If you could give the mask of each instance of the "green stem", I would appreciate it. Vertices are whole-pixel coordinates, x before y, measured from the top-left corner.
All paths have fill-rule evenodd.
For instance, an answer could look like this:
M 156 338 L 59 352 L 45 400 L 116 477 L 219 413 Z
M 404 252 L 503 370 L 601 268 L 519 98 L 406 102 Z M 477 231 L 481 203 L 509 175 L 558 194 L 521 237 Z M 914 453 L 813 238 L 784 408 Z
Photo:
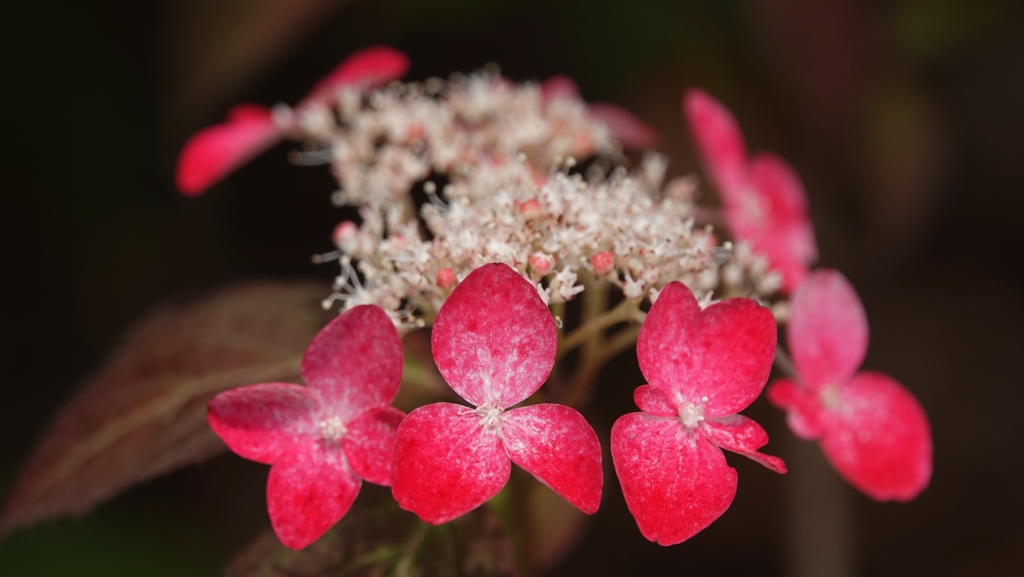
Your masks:
M 407 577 L 411 575 L 416 553 L 422 544 L 431 526 L 424 522 L 418 522 L 418 526 L 410 536 L 405 545 L 399 558 L 396 563 L 392 572 L 392 577 Z
M 513 468 L 509 484 L 510 512 L 514 539 L 517 574 L 521 577 L 535 577 L 538 573 L 534 556 L 536 545 L 534 537 L 536 530 L 534 517 L 532 513 L 530 495 L 532 478 L 521 469 Z
M 621 322 L 625 322 L 635 318 L 637 312 L 643 313 L 638 308 L 638 302 L 626 299 L 620 302 L 617 306 L 602 314 L 584 320 L 582 324 L 564 338 L 559 344 L 556 358 L 561 359 L 572 350 L 590 339 L 595 335 L 599 336 L 602 331 Z
M 635 343 L 640 329 L 639 325 L 622 330 L 603 342 L 593 356 L 588 356 L 577 369 L 574 377 L 567 388 L 560 402 L 568 406 L 578 408 L 586 404 L 592 396 L 594 383 L 601 368 L 619 353 Z

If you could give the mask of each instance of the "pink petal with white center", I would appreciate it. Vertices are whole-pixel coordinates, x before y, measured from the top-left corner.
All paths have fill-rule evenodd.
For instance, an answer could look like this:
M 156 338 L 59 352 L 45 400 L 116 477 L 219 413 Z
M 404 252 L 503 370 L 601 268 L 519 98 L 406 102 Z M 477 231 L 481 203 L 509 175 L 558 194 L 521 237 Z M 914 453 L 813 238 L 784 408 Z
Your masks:
M 657 131 L 646 124 L 641 119 L 625 108 L 615 104 L 599 102 L 588 104 L 587 111 L 589 115 L 598 121 L 606 125 L 615 137 L 625 148 L 641 150 L 655 148 L 660 144 L 661 138 Z
M 379 485 L 390 485 L 391 471 L 396 431 L 405 416 L 403 412 L 391 407 L 380 409 L 372 409 L 361 414 L 347 425 L 347 432 L 343 438 L 342 443 L 349 463 L 356 474 L 363 479 Z
M 392 320 L 380 307 L 373 305 L 361 305 L 344 312 L 325 326 L 312 341 L 302 360 L 301 371 L 309 386 L 319 392 L 330 413 L 345 422 L 368 409 L 386 407 L 394 398 L 400 386 L 403 367 L 402 344 Z
M 690 89 L 684 94 L 683 108 L 696 144 L 697 151 L 718 188 L 722 197 L 726 202 L 735 201 L 749 185 L 747 181 L 747 152 L 743 136 L 733 116 L 723 105 L 701 89 Z
M 751 240 L 755 250 L 765 254 L 772 266 L 782 274 L 785 291 L 790 292 L 799 287 L 809 274 L 809 265 L 817 259 L 818 254 L 804 188 L 799 176 L 785 160 L 771 153 L 758 153 L 753 156 L 750 165 L 750 181 L 753 188 L 768 207 L 767 214 L 763 215 L 763 234 Z
M 338 90 L 347 86 L 356 86 L 367 90 L 372 89 L 404 76 L 411 64 L 407 55 L 393 48 L 385 46 L 374 46 L 362 49 L 350 55 L 326 76 L 317 83 L 299 106 L 328 103 Z
M 552 404 L 537 404 L 504 412 L 501 429 L 504 448 L 511 460 L 522 467 L 573 505 L 589 515 L 595 513 L 600 505 L 602 485 L 601 448 L 595 432 L 580 413 L 564 405 Z
M 781 378 L 772 382 L 767 389 L 767 396 L 770 402 L 777 407 L 786 411 L 787 423 L 795 435 L 806 440 L 819 440 L 825 432 L 825 417 L 824 410 L 819 402 L 815 399 L 814 395 L 790 379 Z
M 197 196 L 239 167 L 268 149 L 281 139 L 281 132 L 275 124 L 268 108 L 251 104 L 240 104 L 231 109 L 225 122 L 199 131 L 186 142 L 179 155 L 176 171 L 176 184 L 182 195 Z
M 484 424 L 472 408 L 448 403 L 436 403 L 413 410 L 402 422 L 397 431 L 392 470 L 392 488 L 394 497 L 401 507 L 415 513 L 425 521 L 436 525 L 449 521 L 474 509 L 497 494 L 510 478 L 511 463 L 503 448 L 497 429 Z
M 639 413 L 630 413 L 618 419 L 611 431 L 611 454 L 627 505 L 636 520 L 641 533 L 648 539 L 663 545 L 673 545 L 688 539 L 708 526 L 728 508 L 735 495 L 737 484 L 736 470 L 728 466 L 722 451 L 697 432 L 686 430 L 677 420 L 653 417 Z
M 271 468 L 267 486 L 268 510 L 273 528 L 283 544 L 293 549 L 302 549 L 315 541 L 342 518 L 348 512 L 358 493 L 361 483 L 347 464 L 341 447 L 335 443 L 316 441 L 298 445 L 283 455 Z
M 786 473 L 787 469 L 782 459 L 756 451 L 768 443 L 768 436 L 762 427 L 753 420 L 741 415 L 732 415 L 703 421 L 700 428 L 710 441 L 722 448 L 745 456 L 780 474 Z
M 880 501 L 893 500 L 908 501 L 914 498 L 928 485 L 932 471 L 932 441 L 930 427 L 923 409 L 915 397 L 896 381 L 884 374 L 865 372 L 857 374 L 848 385 L 839 387 L 839 406 L 833 414 L 834 419 L 820 443 L 824 453 L 840 474 L 855 487 L 874 499 Z
M 790 305 L 790 316 L 787 329 L 789 348 L 798 372 L 804 382 L 813 392 L 828 384 L 841 385 L 849 380 L 864 360 L 868 345 L 868 326 L 865 311 L 853 287 L 840 272 L 829 269 L 821 269 L 812 274 L 793 296 Z
M 568 76 L 564 75 L 557 75 L 549 78 L 541 84 L 541 94 L 542 100 L 545 104 L 552 100 L 559 99 L 578 100 L 582 100 L 579 90 L 574 80 Z
M 442 375 L 456 393 L 476 406 L 487 404 L 505 409 L 524 400 L 542 385 L 553 368 L 557 346 L 557 332 L 552 315 L 539 296 L 534 286 L 505 264 L 493 263 L 479 267 L 468 275 L 453 291 L 438 313 L 431 335 L 433 357 Z
M 232 389 L 218 394 L 208 404 L 208 424 L 233 452 L 247 459 L 267 464 L 273 463 L 278 457 L 298 443 L 310 441 L 317 432 L 314 417 L 320 405 L 315 392 L 303 386 L 284 383 L 266 383 Z
M 662 290 L 641 328 L 637 343 L 637 354 L 641 371 L 651 385 L 661 388 L 676 406 L 704 403 L 703 415 L 708 418 L 735 414 L 753 402 L 763 389 L 772 366 L 777 338 L 775 321 L 769 309 L 748 298 L 733 298 L 717 303 L 702 311 L 691 291 L 682 283 L 672 282 Z
M 668 395 L 660 388 L 649 385 L 643 385 L 634 390 L 634 400 L 637 406 L 643 411 L 654 416 L 667 417 L 674 417 L 678 416 L 678 407 L 674 405 Z

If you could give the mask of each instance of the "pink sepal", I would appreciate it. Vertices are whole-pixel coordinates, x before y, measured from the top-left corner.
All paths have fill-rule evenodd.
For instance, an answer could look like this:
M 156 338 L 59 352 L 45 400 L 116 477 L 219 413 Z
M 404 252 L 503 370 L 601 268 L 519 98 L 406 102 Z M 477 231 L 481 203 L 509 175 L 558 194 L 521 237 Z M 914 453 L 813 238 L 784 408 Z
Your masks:
M 271 522 L 276 534 L 283 544 L 293 549 L 301 549 L 314 542 L 346 514 L 357 496 L 361 483 L 347 465 L 344 453 L 338 444 L 321 441 L 300 443 L 282 455 L 271 468 L 267 488 L 268 509 Z
M 777 473 L 784 474 L 788 471 L 782 459 L 756 451 L 768 443 L 768 435 L 761 426 L 751 419 L 741 415 L 732 415 L 703 421 L 700 426 L 703 432 L 709 440 L 721 448 L 743 455 L 759 463 Z
M 557 75 L 549 78 L 541 83 L 541 95 L 543 103 L 547 104 L 549 102 L 557 99 L 582 100 L 578 87 L 574 80 L 570 77 L 565 75 Z
M 601 447 L 595 432 L 580 413 L 564 405 L 552 404 L 538 404 L 507 411 L 503 416 L 502 435 L 505 451 L 511 459 L 572 504 L 587 514 L 593 514 L 599 508 L 602 488 Z
M 386 486 L 390 484 L 394 445 L 397 428 L 405 416 L 403 412 L 392 407 L 368 410 L 347 424 L 347 433 L 343 438 L 343 448 L 351 466 L 358 476 L 372 483 Z
M 366 90 L 372 89 L 404 76 L 411 64 L 407 55 L 393 48 L 385 46 L 373 46 L 362 49 L 351 54 L 334 69 L 314 86 L 298 107 L 316 104 L 322 104 L 330 100 L 339 89 L 348 86 L 356 86 Z
M 803 382 L 810 390 L 815 391 L 828 384 L 840 384 L 848 382 L 865 358 L 868 345 L 868 325 L 866 315 L 859 298 L 847 279 L 838 270 L 822 269 L 814 273 L 793 295 L 787 332 L 790 353 Z
M 825 430 L 823 409 L 818 401 L 813 398 L 813 394 L 807 391 L 790 379 L 780 378 L 771 383 L 766 392 L 769 401 L 777 407 L 786 411 L 787 423 L 795 435 L 806 440 L 817 440 L 821 438 Z
M 312 420 L 320 405 L 316 394 L 306 387 L 285 383 L 266 383 L 232 389 L 218 394 L 208 404 L 208 424 L 233 452 L 247 459 L 267 464 L 271 464 L 296 443 L 307 442 L 317 433 Z
M 646 538 L 662 545 L 673 545 L 686 540 L 705 528 L 727 510 L 734 497 L 737 485 L 737 472 L 727 465 L 722 451 L 700 434 L 685 430 L 677 420 L 654 417 L 640 413 L 630 413 L 618 419 L 611 431 L 611 451 L 616 472 L 622 486 L 624 498 L 642 533 Z
M 697 145 L 697 151 L 708 169 L 724 200 L 728 202 L 736 201 L 746 185 L 747 160 L 747 151 L 743 136 L 732 114 L 720 103 L 701 89 L 690 89 L 683 96 L 683 108 Z
M 701 310 L 691 291 L 682 283 L 672 282 L 663 289 L 641 328 L 637 343 L 637 354 L 641 370 L 651 385 L 661 388 L 675 405 L 705 403 L 704 416 L 709 418 L 734 414 L 746 407 L 759 395 L 767 381 L 774 357 L 777 336 L 774 318 L 769 310 L 750 299 L 740 298 L 728 299 Z
M 643 411 L 654 416 L 667 417 L 676 417 L 678 413 L 677 408 L 663 390 L 657 387 L 649 385 L 643 385 L 634 390 L 634 400 L 637 406 Z
M 394 399 L 400 386 L 403 367 L 402 344 L 391 318 L 379 307 L 372 305 L 362 305 L 353 308 L 335 318 L 317 334 L 302 359 L 301 373 L 309 386 L 319 392 L 330 413 L 339 417 L 345 422 L 368 409 L 386 407 Z
M 557 331 L 550 312 L 538 295 L 536 288 L 507 265 L 492 262 L 475 269 L 454 289 L 437 316 L 431 337 L 433 356 L 440 372 L 455 392 L 476 406 L 509 407 L 524 400 L 542 385 L 553 368 L 557 346 Z
M 821 441 L 822 450 L 839 473 L 858 489 L 874 499 L 881 501 L 891 500 L 908 501 L 916 497 L 929 483 L 932 471 L 932 443 L 929 423 L 922 407 L 912 394 L 892 378 L 880 373 L 865 372 L 857 374 L 846 386 L 839 387 L 839 406 L 832 414 L 835 422 L 827 431 Z
M 226 122 L 203 129 L 188 139 L 179 155 L 176 171 L 176 185 L 182 194 L 188 196 L 198 195 L 239 167 L 275 144 L 281 137 L 281 132 L 275 124 L 268 108 L 252 104 L 240 104 L 229 110 Z
M 774 268 L 782 274 L 784 287 L 787 292 L 791 292 L 800 286 L 809 273 L 808 264 L 817 260 L 818 254 L 803 184 L 794 169 L 782 158 L 770 153 L 757 153 L 752 158 L 749 169 L 750 183 L 759 204 L 763 206 L 764 214 L 750 216 L 743 207 L 728 207 L 726 216 L 731 227 L 746 228 L 746 232 L 737 231 L 737 235 L 750 241 L 755 250 L 766 255 Z M 746 220 L 742 225 L 736 221 Z
M 392 474 L 393 496 L 401 507 L 415 513 L 427 523 L 440 524 L 460 516 L 474 509 L 498 493 L 509 479 L 511 466 L 496 429 L 482 425 L 479 417 L 472 408 L 448 403 L 435 403 L 415 409 L 400 423 L 396 436 Z
M 625 148 L 640 150 L 655 148 L 660 144 L 661 138 L 658 132 L 646 124 L 638 117 L 624 107 L 610 103 L 597 102 L 588 104 L 587 109 L 588 114 L 598 121 L 606 125 L 615 137 Z

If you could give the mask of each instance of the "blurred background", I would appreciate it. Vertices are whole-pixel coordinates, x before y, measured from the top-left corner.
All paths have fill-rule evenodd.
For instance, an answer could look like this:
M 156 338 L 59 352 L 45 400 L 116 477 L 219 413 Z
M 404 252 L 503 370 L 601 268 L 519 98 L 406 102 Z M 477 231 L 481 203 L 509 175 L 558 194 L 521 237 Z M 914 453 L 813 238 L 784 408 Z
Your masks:
M 184 199 L 172 187 L 176 153 L 190 133 L 215 122 L 236 102 L 296 102 L 311 84 L 353 50 L 371 44 L 392 44 L 413 58 L 408 80 L 473 70 L 495 61 L 512 80 L 542 79 L 561 72 L 576 78 L 585 99 L 623 103 L 662 133 L 672 176 L 699 170 L 680 112 L 680 94 L 685 87 L 700 85 L 733 109 L 753 150 L 775 150 L 794 164 L 806 183 L 824 266 L 839 268 L 853 281 L 866 306 L 873 336 L 865 368 L 891 373 L 918 396 L 932 421 L 936 467 L 930 488 L 910 504 L 877 504 L 846 486 L 829 469 L 815 446 L 792 439 L 781 414 L 760 398 L 746 413 L 765 425 L 772 439 L 766 450 L 787 460 L 792 473 L 779 477 L 742 458 L 728 457 L 741 474 L 738 495 L 730 510 L 711 527 L 682 545 L 665 549 L 644 541 L 629 516 L 613 475 L 607 477 L 604 503 L 578 547 L 554 571 L 560 575 L 691 573 L 708 575 L 1020 575 L 1024 567 L 1024 491 L 1020 408 L 1024 403 L 1024 106 L 1024 4 L 1007 0 L 584 1 L 436 0 L 155 0 L 147 2 L 22 2 L 6 7 L 0 26 L 3 79 L 0 150 L 3 286 L 0 406 L 0 489 L 8 486 L 53 412 L 99 364 L 129 323 L 163 300 L 247 278 L 317 278 L 327 286 L 336 269 L 310 264 L 309 254 L 330 250 L 329 233 L 342 214 L 327 202 L 334 183 L 325 169 L 289 166 L 290 142 L 273 149 L 198 199 Z M 79 520 L 67 519 L 17 531 L 0 542 L 0 576 L 212 576 L 267 524 L 264 502 L 265 467 L 226 455 L 134 488 Z M 615 417 L 632 410 L 631 389 L 643 379 L 627 353 L 606 372 L 589 416 L 604 440 Z

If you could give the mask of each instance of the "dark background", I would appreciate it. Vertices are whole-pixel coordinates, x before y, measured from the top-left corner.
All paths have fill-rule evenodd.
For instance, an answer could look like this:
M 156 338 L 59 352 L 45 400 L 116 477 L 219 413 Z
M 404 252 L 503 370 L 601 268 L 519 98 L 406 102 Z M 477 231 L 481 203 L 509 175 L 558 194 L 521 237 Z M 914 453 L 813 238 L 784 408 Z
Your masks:
M 776 150 L 794 164 L 806 183 L 824 266 L 840 268 L 856 286 L 867 308 L 873 336 L 865 367 L 891 374 L 917 394 L 932 420 L 936 466 L 931 486 L 911 504 L 877 504 L 837 481 L 813 446 L 792 440 L 780 414 L 760 399 L 748 411 L 773 437 L 767 449 L 789 461 L 791 473 L 781 478 L 730 454 L 742 481 L 733 507 L 706 531 L 680 546 L 663 548 L 644 542 L 628 514 L 613 476 L 586 539 L 555 573 L 577 575 L 672 572 L 726 575 L 1020 575 L 1024 564 L 1021 420 L 1024 330 L 1024 5 L 996 0 L 676 2 L 671 0 L 530 2 L 453 0 L 154 1 L 146 2 L 34 2 L 5 7 L 0 27 L 3 78 L 0 151 L 2 300 L 0 304 L 0 488 L 6 487 L 54 410 L 97 365 L 128 324 L 161 300 L 250 277 L 314 277 L 329 282 L 334 269 L 310 265 L 309 254 L 329 249 L 329 232 L 341 215 L 327 201 L 333 182 L 324 169 L 290 167 L 282 144 L 198 199 L 182 199 L 173 188 L 174 157 L 187 135 L 220 119 L 232 102 L 297 102 L 308 86 L 355 48 L 388 43 L 412 56 L 410 79 L 472 70 L 496 61 L 510 78 L 524 80 L 565 72 L 578 80 L 585 98 L 623 103 L 663 134 L 672 176 L 698 170 L 679 108 L 680 93 L 700 84 L 734 110 L 752 148 Z M 133 489 L 80 520 L 63 520 L 16 532 L 0 542 L 0 575 L 216 575 L 228 558 L 267 525 L 263 496 L 266 468 L 227 455 Z M 630 391 L 642 381 L 628 353 L 605 376 L 590 416 L 603 438 L 616 416 L 632 409 Z

